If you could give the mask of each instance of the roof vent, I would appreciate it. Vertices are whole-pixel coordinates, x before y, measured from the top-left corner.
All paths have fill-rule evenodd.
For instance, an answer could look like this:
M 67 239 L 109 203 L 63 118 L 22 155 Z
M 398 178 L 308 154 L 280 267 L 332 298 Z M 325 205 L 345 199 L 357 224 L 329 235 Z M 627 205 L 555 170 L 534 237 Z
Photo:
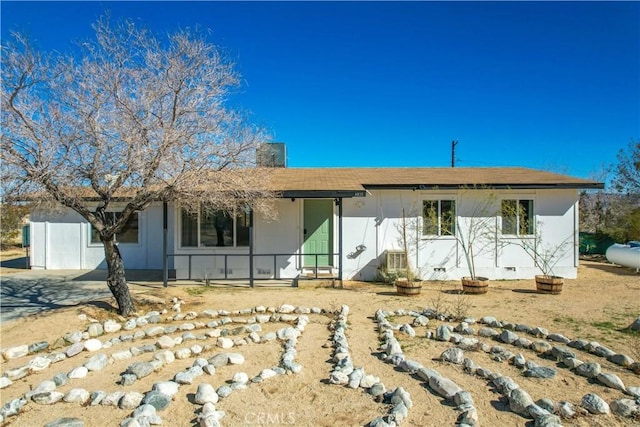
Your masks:
M 258 146 L 257 151 L 257 165 L 263 167 L 286 167 L 287 160 L 286 151 L 286 144 L 279 142 L 273 143 L 263 143 Z

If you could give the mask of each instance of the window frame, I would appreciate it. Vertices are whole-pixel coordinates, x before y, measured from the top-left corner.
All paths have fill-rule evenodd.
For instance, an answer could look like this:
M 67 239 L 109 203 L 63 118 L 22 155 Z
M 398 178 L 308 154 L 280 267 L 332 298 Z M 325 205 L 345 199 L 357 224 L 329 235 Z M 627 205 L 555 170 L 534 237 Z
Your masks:
M 118 235 L 123 233 L 116 233 L 116 244 L 121 245 L 135 246 L 139 246 L 142 244 L 141 233 L 142 230 L 141 225 L 141 220 L 142 216 L 139 211 L 134 211 L 132 215 L 125 225 L 125 229 L 128 223 L 135 217 L 137 225 L 137 235 L 136 242 L 123 242 L 118 240 Z M 94 242 L 94 227 L 89 223 L 88 231 L 89 235 L 88 240 L 88 246 L 100 246 L 104 243 L 100 239 L 98 234 L 96 234 L 98 240 Z M 106 211 L 105 214 L 117 215 L 122 213 L 121 209 L 120 211 Z
M 444 197 L 424 198 L 422 200 L 421 223 L 420 232 L 420 236 L 422 239 L 445 238 L 455 238 L 457 231 L 457 201 L 455 197 L 449 196 L 442 196 Z M 434 226 L 437 227 L 437 234 L 429 233 L 425 233 L 426 224 L 425 205 L 428 203 L 434 203 L 435 201 L 438 210 L 437 215 L 438 224 Z M 452 229 L 447 233 L 443 233 L 442 202 L 450 202 L 452 207 L 451 224 Z
M 239 227 L 238 217 L 242 216 L 245 224 L 249 224 L 249 213 L 239 209 L 234 210 L 234 214 L 231 216 L 227 213 L 221 210 L 214 210 L 209 214 L 214 217 L 222 213 L 223 216 L 229 217 L 231 223 L 232 245 L 207 245 L 203 244 L 202 222 L 203 214 L 202 204 L 197 212 L 191 215 L 196 215 L 196 245 L 185 246 L 183 242 L 183 221 L 184 215 L 188 213 L 181 206 L 179 209 L 179 243 L 178 247 L 181 249 L 217 249 L 221 248 L 240 249 L 244 249 L 249 247 L 249 235 L 247 234 L 246 242 L 239 238 L 239 230 L 246 228 L 250 228 L 250 225 Z
M 500 206 L 500 235 L 507 237 L 516 237 L 520 238 L 525 237 L 535 237 L 536 229 L 536 216 L 535 209 L 536 203 L 534 198 L 530 196 L 517 196 L 513 197 L 506 197 L 501 199 Z M 515 220 L 515 224 L 511 225 L 515 228 L 515 233 L 505 233 L 505 226 L 504 203 L 506 202 L 511 202 L 515 203 L 516 209 Z M 529 210 L 528 215 L 530 222 L 527 226 L 526 232 L 522 232 L 522 225 L 521 221 L 522 217 L 521 210 L 522 202 L 528 202 L 529 205 L 528 210 Z M 509 218 L 511 221 L 513 218 Z

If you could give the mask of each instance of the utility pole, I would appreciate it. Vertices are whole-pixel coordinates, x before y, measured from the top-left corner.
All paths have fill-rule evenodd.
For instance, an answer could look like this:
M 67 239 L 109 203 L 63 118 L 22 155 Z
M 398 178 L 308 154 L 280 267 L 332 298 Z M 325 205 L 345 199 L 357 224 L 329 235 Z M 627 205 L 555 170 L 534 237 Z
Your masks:
M 455 148 L 458 143 L 458 141 L 457 140 L 453 140 L 451 143 L 451 167 L 454 168 L 455 166 Z

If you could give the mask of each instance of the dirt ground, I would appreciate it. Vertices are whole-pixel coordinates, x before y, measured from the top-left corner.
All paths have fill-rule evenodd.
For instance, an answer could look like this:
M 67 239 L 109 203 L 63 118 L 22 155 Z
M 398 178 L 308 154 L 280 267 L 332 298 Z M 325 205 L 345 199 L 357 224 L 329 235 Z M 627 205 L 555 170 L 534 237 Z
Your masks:
M 640 339 L 624 330 L 640 315 L 640 275 L 631 270 L 601 262 L 581 261 L 578 280 L 566 280 L 561 295 L 536 294 L 534 281 L 492 281 L 486 295 L 460 295 L 458 282 L 426 282 L 418 297 L 399 297 L 392 286 L 346 281 L 342 287 L 325 287 L 302 284 L 300 288 L 269 288 L 205 287 L 198 285 L 172 285 L 165 289 L 158 283 L 131 284 L 141 314 L 153 310 L 170 310 L 163 318 L 172 315 L 170 299 L 177 297 L 183 300 L 182 312 L 210 309 L 231 311 L 259 306 L 276 307 L 286 303 L 299 307 L 317 307 L 334 312 L 344 304 L 350 307 L 347 335 L 350 350 L 355 366 L 362 366 L 367 374 L 378 376 L 388 390 L 401 386 L 409 392 L 414 404 L 403 426 L 454 425 L 458 414 L 454 406 L 437 396 L 420 380 L 381 360 L 378 353 L 379 338 L 372 317 L 377 309 L 389 310 L 434 308 L 479 319 L 489 315 L 501 320 L 542 327 L 570 338 L 594 341 L 640 361 Z M 390 406 L 375 402 L 362 388 L 355 390 L 329 383 L 332 351 L 326 344 L 332 333 L 328 327 L 332 314 L 309 314 L 310 321 L 298 342 L 296 359 L 303 367 L 301 374 L 278 376 L 236 391 L 215 405 L 226 413 L 221 425 L 231 426 L 250 425 L 346 426 L 365 425 L 376 417 L 387 413 Z M 425 334 L 445 322 L 431 320 L 426 327 L 415 327 L 416 338 L 396 332 L 406 356 L 452 380 L 472 394 L 482 426 L 532 426 L 532 421 L 510 412 L 486 380 L 464 373 L 460 366 L 443 363 L 435 359 L 452 344 L 426 339 Z M 228 382 L 236 372 L 244 372 L 253 378 L 263 369 L 278 365 L 283 349 L 279 342 L 249 344 L 225 351 L 215 346 L 215 338 L 206 341 L 185 341 L 181 346 L 214 344 L 213 348 L 198 356 L 206 358 L 223 351 L 241 352 L 246 358 L 245 364 L 220 367 L 213 376 L 202 375 L 191 385 L 184 385 L 166 410 L 159 412 L 166 426 L 194 426 L 201 406 L 193 403 L 197 384 L 208 382 L 216 388 Z M 580 376 L 551 360 L 541 358 L 532 351 L 499 344 L 539 364 L 557 368 L 558 374 L 552 379 L 525 378 L 519 370 L 505 362 L 495 362 L 482 352 L 464 352 L 479 365 L 511 377 L 536 400 L 544 397 L 579 405 L 584 395 L 592 391 L 608 402 L 628 396 Z M 86 330 L 91 320 L 115 319 L 122 322 L 111 305 L 114 301 L 106 300 L 9 322 L 1 325 L 1 349 L 43 341 L 52 343 L 69 332 Z M 75 387 L 93 390 L 148 392 L 156 381 L 170 381 L 176 373 L 192 365 L 194 357 L 176 361 L 129 386 L 118 385 L 120 375 L 133 361 L 151 361 L 153 353 L 144 353 L 123 361 L 113 361 L 102 371 L 90 373 L 86 378 L 72 380 L 58 389 L 64 393 Z M 4 425 L 19 426 L 41 426 L 60 417 L 76 417 L 84 420 L 85 426 L 116 426 L 132 412 L 112 407 L 61 403 L 45 406 L 29 402 L 20 415 L 8 419 Z M 0 392 L 2 404 L 22 395 L 43 381 L 81 365 L 92 355 L 86 351 L 18 380 Z M 562 422 L 568 426 L 637 426 L 640 420 L 603 415 L 582 415 Z M 627 386 L 640 386 L 640 376 L 589 353 L 576 350 L 579 360 L 600 362 L 603 371 L 617 374 Z M 108 355 L 131 347 L 155 343 L 158 337 L 141 339 L 100 350 Z M 1 372 L 25 365 L 34 355 L 0 362 Z M 260 334 L 288 326 L 284 323 L 266 323 Z M 394 316 L 393 323 L 411 322 L 410 316 Z M 120 331 L 99 337 L 103 342 L 124 332 Z M 180 326 L 185 320 L 163 322 Z M 233 319 L 250 317 L 231 313 Z M 193 321 L 210 322 L 199 317 Z M 491 346 L 499 343 L 486 339 Z

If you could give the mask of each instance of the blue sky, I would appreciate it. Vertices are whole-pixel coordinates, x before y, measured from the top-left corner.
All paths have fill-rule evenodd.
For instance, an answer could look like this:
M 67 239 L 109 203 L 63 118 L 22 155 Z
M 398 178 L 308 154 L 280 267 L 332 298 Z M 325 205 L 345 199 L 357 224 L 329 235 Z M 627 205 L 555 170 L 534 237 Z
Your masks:
M 114 18 L 130 18 L 161 34 L 198 25 L 211 30 L 211 41 L 223 47 L 236 64 L 245 81 L 232 102 L 252 112 L 254 120 L 271 130 L 275 140 L 287 143 L 289 167 L 356 166 L 450 166 L 452 140 L 459 140 L 456 150 L 457 166 L 524 166 L 589 177 L 603 165 L 615 163 L 618 150 L 640 136 L 640 2 L 158 2 L 1 2 L 2 39 L 13 29 L 30 34 L 43 49 L 67 50 L 73 41 L 92 37 L 91 24 L 108 10 Z

